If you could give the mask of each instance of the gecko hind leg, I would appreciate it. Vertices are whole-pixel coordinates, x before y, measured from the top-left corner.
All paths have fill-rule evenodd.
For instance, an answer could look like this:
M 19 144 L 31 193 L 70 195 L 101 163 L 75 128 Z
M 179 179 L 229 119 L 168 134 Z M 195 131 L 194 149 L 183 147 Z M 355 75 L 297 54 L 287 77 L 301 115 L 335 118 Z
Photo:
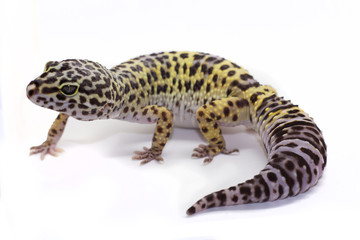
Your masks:
M 206 164 L 211 162 L 215 156 L 221 153 L 228 154 L 240 151 L 236 148 L 232 149 L 226 149 L 226 145 L 219 124 L 221 123 L 235 126 L 240 124 L 249 117 L 249 103 L 245 100 L 241 98 L 235 97 L 228 97 L 222 99 L 216 100 L 204 105 L 197 110 L 196 115 L 200 130 L 203 135 L 209 143 L 208 145 L 201 144 L 196 148 L 194 150 L 192 157 L 201 158 L 205 157 L 204 162 Z

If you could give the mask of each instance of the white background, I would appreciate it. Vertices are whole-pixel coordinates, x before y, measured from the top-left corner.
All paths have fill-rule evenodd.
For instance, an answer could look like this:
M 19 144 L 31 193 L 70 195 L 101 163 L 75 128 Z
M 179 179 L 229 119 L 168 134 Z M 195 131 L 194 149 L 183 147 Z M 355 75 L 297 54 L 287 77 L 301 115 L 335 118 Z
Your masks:
M 359 142 L 360 40 L 360 1 L 332 0 L 299 0 L 203 1 L 193 0 L 171 1 L 116 1 L 36 0 L 30 1 L 2 0 L 0 6 L 0 142 L 0 239 L 222 239 L 324 239 L 328 238 L 359 239 L 360 190 L 359 183 L 360 158 L 357 150 Z M 85 58 L 100 62 L 109 68 L 121 62 L 140 55 L 165 50 L 192 50 L 208 52 L 225 57 L 248 69 L 260 83 L 273 85 L 279 93 L 311 114 L 323 132 L 328 146 L 328 165 L 318 185 L 305 194 L 278 202 L 221 208 L 186 218 L 185 212 L 187 208 L 205 194 L 239 183 L 259 172 L 266 165 L 266 157 L 256 136 L 240 127 L 225 129 L 225 137 L 229 148 L 240 147 L 240 154 L 231 156 L 219 156 L 209 165 L 203 166 L 201 160 L 190 158 L 193 148 L 204 141 L 197 130 L 176 128 L 163 153 L 165 164 L 153 162 L 140 167 L 138 162 L 131 160 L 132 152 L 150 144 L 154 126 L 115 121 L 81 122 L 71 118 L 59 146 L 66 151 L 57 158 L 48 156 L 43 162 L 37 156 L 28 156 L 30 146 L 41 144 L 45 140 L 47 132 L 57 114 L 32 104 L 26 97 L 25 90 L 27 84 L 41 73 L 46 61 L 73 58 Z

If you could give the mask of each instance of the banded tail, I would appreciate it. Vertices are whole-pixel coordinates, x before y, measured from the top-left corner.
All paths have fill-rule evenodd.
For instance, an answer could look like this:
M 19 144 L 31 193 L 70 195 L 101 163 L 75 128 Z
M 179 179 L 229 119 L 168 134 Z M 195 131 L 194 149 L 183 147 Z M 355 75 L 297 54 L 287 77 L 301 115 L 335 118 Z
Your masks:
M 260 135 L 262 139 L 267 153 L 269 161 L 265 168 L 257 175 L 251 179 L 232 187 L 215 192 L 204 197 L 198 201 L 187 210 L 187 214 L 191 215 L 209 208 L 221 206 L 226 206 L 273 201 L 286 198 L 290 196 L 295 196 L 306 191 L 317 183 L 323 172 L 326 162 L 326 146 L 321 131 L 310 117 L 295 105 L 271 92 L 260 91 L 252 93 L 252 97 L 248 100 L 251 102 L 250 118 L 254 127 Z

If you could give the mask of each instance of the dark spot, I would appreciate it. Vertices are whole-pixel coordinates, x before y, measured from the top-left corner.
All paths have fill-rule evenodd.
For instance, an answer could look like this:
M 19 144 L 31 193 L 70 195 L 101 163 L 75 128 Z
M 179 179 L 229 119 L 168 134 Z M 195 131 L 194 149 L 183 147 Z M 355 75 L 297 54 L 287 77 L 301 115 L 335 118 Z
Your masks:
M 167 61 L 166 64 L 166 66 L 168 69 L 171 68 L 171 63 Z
M 281 197 L 283 195 L 284 191 L 282 186 L 280 184 L 278 189 L 279 193 L 280 196 L 278 197 Z
M 155 71 L 151 70 L 151 74 L 155 82 L 156 80 L 157 82 L 158 78 L 157 75 Z
M 129 97 L 128 102 L 130 103 L 135 100 L 136 97 L 135 94 L 131 94 Z
M 225 70 L 229 68 L 229 65 L 225 65 L 227 64 L 223 65 L 219 68 L 222 70 Z
M 188 92 L 188 91 L 191 87 L 191 81 L 186 81 L 184 85 L 186 89 L 186 92 Z
M 271 172 L 270 172 L 268 173 L 267 174 L 267 178 L 272 182 L 276 182 L 278 178 L 277 177 L 275 173 Z
M 200 55 L 201 54 L 196 54 L 192 57 L 194 57 L 194 60 L 200 60 L 204 58 L 206 56 L 202 54 Z
M 251 194 L 251 190 L 250 187 L 249 187 L 244 186 L 240 187 L 240 192 L 241 194 L 250 195 Z
M 294 114 L 299 112 L 301 110 L 297 109 L 293 109 L 295 110 L 289 110 L 288 113 L 290 114 Z
M 207 133 L 208 131 L 209 130 L 205 127 L 201 128 L 201 129 L 203 133 Z
M 185 74 L 187 69 L 187 65 L 186 62 L 183 66 L 183 73 Z
M 130 84 L 133 89 L 138 89 L 139 85 L 137 82 L 131 81 L 130 80 Z
M 222 206 L 225 205 L 226 201 L 226 197 L 227 199 L 225 192 L 223 191 L 219 191 L 221 192 L 217 192 L 217 198 L 220 202 L 221 207 Z
M 197 63 L 191 67 L 190 68 L 190 75 L 188 76 L 194 76 L 196 74 L 197 70 L 200 65 L 200 63 Z
M 58 92 L 60 90 L 56 87 L 54 87 L 48 88 L 50 87 L 45 87 L 43 88 L 42 88 L 41 92 L 44 94 L 50 94 Z
M 259 186 L 255 186 L 255 197 L 259 199 L 261 197 L 262 193 L 261 188 Z
M 202 80 L 197 80 L 194 85 L 193 87 L 193 91 L 195 92 L 201 89 L 201 88 L 204 83 L 204 79 L 200 79 Z
M 247 74 L 244 74 L 240 75 L 240 78 L 243 80 L 252 79 L 253 77 L 251 75 Z
M 223 111 L 225 116 L 227 116 L 225 117 L 229 116 L 230 112 L 230 109 L 227 107 L 225 107 Z
M 301 171 L 297 170 L 296 171 L 297 181 L 299 185 L 299 188 L 302 189 L 303 177 L 303 173 Z
M 206 89 L 207 94 L 209 91 L 210 93 L 211 87 L 211 85 L 209 84 L 207 84 Z
M 91 98 L 89 102 L 90 102 L 90 104 L 99 106 L 103 106 L 105 102 L 101 103 L 98 101 L 99 100 L 95 98 Z
M 294 163 L 293 162 L 289 160 L 289 162 L 288 160 L 285 164 L 285 166 L 289 171 L 293 171 L 295 167 Z
M 251 102 L 254 103 L 257 101 L 258 97 L 258 93 L 254 93 L 250 98 Z
M 216 73 L 213 77 L 212 81 L 215 82 L 217 82 L 218 78 L 218 75 Z
M 285 146 L 293 148 L 299 146 L 295 143 L 292 142 L 285 145 Z
M 207 66 L 208 65 L 205 64 L 201 65 L 201 73 L 202 71 L 205 75 L 207 72 Z
M 124 89 L 124 93 L 126 94 L 130 91 L 130 87 L 129 84 L 126 83 Z
M 210 202 L 214 200 L 214 196 L 215 195 L 212 194 L 208 195 L 205 197 L 206 201 Z
M 180 64 L 178 63 L 176 63 L 175 68 L 176 73 L 179 74 L 179 72 Z
M 166 79 L 166 74 L 165 70 L 161 67 L 160 71 L 161 73 L 162 78 L 165 79 Z
M 95 68 L 93 66 L 89 65 L 85 65 L 85 69 L 86 68 L 90 70 L 95 70 Z
M 57 99 L 62 101 L 66 100 L 66 97 L 65 96 L 61 94 L 57 94 L 56 97 Z
M 302 147 L 300 150 L 306 154 L 314 161 L 315 165 L 318 165 L 320 160 L 319 157 L 310 150 L 306 148 Z
M 180 57 L 184 59 L 189 57 L 188 54 L 189 53 L 183 53 L 179 55 L 181 56 Z
M 142 87 L 144 87 L 146 84 L 143 78 L 140 78 L 139 81 Z
M 232 70 L 228 72 L 228 76 L 230 77 L 235 75 L 235 71 L 233 70 Z

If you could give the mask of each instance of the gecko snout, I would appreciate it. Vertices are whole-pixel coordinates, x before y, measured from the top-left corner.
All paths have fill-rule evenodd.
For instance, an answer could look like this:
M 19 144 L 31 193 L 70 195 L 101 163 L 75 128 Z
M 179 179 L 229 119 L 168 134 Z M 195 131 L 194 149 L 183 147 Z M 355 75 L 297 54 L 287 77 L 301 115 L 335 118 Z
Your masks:
M 27 97 L 30 98 L 34 95 L 38 94 L 39 93 L 37 85 L 33 80 L 27 87 L 26 91 L 27 93 Z

